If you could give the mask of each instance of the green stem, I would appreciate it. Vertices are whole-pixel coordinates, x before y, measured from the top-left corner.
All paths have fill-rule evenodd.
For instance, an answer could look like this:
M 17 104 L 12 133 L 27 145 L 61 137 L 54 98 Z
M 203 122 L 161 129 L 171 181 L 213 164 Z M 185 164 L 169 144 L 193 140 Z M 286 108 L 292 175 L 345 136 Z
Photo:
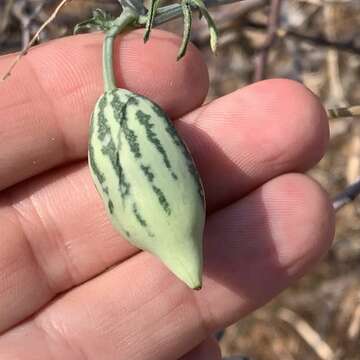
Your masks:
M 127 26 L 136 20 L 138 16 L 135 11 L 129 8 L 124 8 L 123 12 L 118 18 L 114 20 L 112 27 L 105 33 L 105 37 L 103 47 L 103 70 L 104 86 L 105 92 L 113 90 L 117 88 L 116 85 L 114 70 L 113 65 L 113 46 L 116 35 L 123 31 Z

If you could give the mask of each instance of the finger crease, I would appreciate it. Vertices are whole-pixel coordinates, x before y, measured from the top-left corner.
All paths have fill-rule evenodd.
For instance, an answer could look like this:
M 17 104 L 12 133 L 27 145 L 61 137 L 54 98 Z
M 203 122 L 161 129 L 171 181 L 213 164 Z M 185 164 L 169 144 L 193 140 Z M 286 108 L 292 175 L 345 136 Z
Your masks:
M 38 269 L 41 276 L 45 281 L 47 287 L 52 296 L 56 294 L 54 287 L 48 277 L 46 272 L 41 264 L 36 253 L 33 248 L 32 244 L 23 225 L 23 221 L 20 220 L 25 218 L 24 217 L 21 213 L 15 206 L 11 206 L 11 208 L 16 218 L 22 233 L 25 241 L 29 250 L 31 257 L 36 265 L 37 269 Z
M 57 249 L 59 254 L 64 254 L 62 257 L 65 263 L 66 275 L 67 283 L 70 283 L 70 287 L 76 283 L 74 278 L 73 273 L 69 268 L 69 264 L 67 260 L 68 259 L 66 246 L 62 246 L 62 241 L 57 240 L 61 235 L 59 231 L 56 231 L 57 235 L 50 236 L 48 229 L 44 222 L 42 217 L 32 199 L 29 195 L 28 201 L 33 213 L 37 220 L 37 224 L 41 225 L 41 231 L 39 232 L 44 234 L 46 238 L 46 243 L 50 242 L 54 243 Z M 31 238 L 27 233 L 23 224 L 24 220 L 27 221 L 21 211 L 13 204 L 12 208 L 17 216 L 18 220 L 32 256 L 45 280 L 49 289 L 52 293 L 54 295 L 63 290 L 63 286 L 59 285 L 59 281 L 52 280 L 48 273 L 45 269 L 45 266 L 38 253 L 34 248 Z M 53 229 L 51 233 L 56 232 Z M 57 228 L 54 226 L 55 230 Z
M 213 333 L 217 326 L 217 321 L 216 323 L 215 317 L 211 310 L 210 305 L 203 299 L 202 298 L 201 305 L 199 300 L 198 295 L 195 291 L 191 291 L 191 295 L 193 300 L 194 307 L 196 308 L 200 322 L 200 326 L 205 339 Z
M 65 349 L 63 348 L 69 349 L 70 354 L 72 354 L 71 359 L 75 360 L 89 360 L 88 356 L 79 346 L 75 346 L 60 329 L 59 326 L 54 324 L 49 321 L 43 322 L 45 321 L 40 320 L 40 314 L 39 317 L 34 317 L 33 322 L 34 326 L 42 333 L 48 348 L 50 354 L 52 355 L 55 353 L 50 349 L 52 348 L 51 343 L 60 344 L 60 346 L 55 346 L 57 348 Z M 52 356 L 53 359 L 57 358 Z

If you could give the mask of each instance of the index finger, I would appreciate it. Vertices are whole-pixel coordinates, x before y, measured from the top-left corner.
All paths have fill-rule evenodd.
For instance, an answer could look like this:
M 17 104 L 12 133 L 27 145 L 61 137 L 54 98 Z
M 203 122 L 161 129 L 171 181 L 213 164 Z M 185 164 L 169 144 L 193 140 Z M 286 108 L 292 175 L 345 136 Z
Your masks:
M 35 48 L 18 64 L 11 77 L 0 85 L 0 190 L 59 165 L 86 157 L 88 125 L 91 112 L 97 99 L 103 91 L 101 57 L 102 34 L 92 34 L 61 39 Z M 181 116 L 199 106 L 205 98 L 208 88 L 208 77 L 207 70 L 199 52 L 193 47 L 189 48 L 187 56 L 179 62 L 175 62 L 179 39 L 174 35 L 161 31 L 154 31 L 150 42 L 144 45 L 141 31 L 134 31 L 117 39 L 114 54 L 114 64 L 118 85 L 148 97 L 159 104 L 173 118 Z M 14 54 L 0 58 L 0 73 L 4 73 L 13 60 Z

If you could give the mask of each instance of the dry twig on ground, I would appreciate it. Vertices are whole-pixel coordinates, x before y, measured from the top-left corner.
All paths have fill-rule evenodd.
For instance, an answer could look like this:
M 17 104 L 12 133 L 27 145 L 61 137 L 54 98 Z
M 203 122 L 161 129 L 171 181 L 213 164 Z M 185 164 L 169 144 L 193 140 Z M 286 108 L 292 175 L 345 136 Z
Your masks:
M 342 192 L 335 197 L 333 201 L 333 206 L 336 212 L 337 211 L 341 209 L 341 208 L 355 200 L 355 199 L 360 193 L 360 179 L 348 187 Z
M 2 77 L 0 82 L 4 81 L 10 76 L 12 71 L 16 65 L 20 60 L 26 54 L 30 48 L 36 41 L 43 30 L 47 26 L 55 19 L 58 13 L 61 9 L 67 3 L 71 1 L 72 0 L 62 0 L 49 17 L 38 30 L 33 37 L 25 47 L 18 55 L 14 60 L 7 71 L 6 72 Z
M 317 354 L 320 359 L 325 360 L 335 360 L 335 354 L 329 346 L 321 337 L 307 322 L 294 312 L 285 308 L 281 308 L 278 313 L 278 318 L 290 325 L 306 342 L 313 350 Z
M 280 16 L 282 0 L 271 0 L 270 10 L 268 22 L 268 27 L 266 40 L 258 54 L 254 58 L 255 66 L 254 81 L 258 81 L 265 78 L 266 68 L 270 50 L 274 43 L 277 37 L 278 29 L 280 20 Z

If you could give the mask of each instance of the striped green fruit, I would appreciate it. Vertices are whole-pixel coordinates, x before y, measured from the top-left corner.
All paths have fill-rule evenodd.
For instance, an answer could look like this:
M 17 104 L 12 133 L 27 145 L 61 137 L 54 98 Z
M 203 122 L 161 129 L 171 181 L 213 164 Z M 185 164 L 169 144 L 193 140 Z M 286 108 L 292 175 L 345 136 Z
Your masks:
M 205 204 L 202 184 L 191 156 L 185 145 L 179 137 L 173 125 L 161 108 L 148 99 L 124 89 L 115 89 L 104 93 L 98 101 L 92 116 L 89 141 L 89 164 L 95 184 L 106 206 L 108 213 L 115 228 L 134 245 L 159 257 L 167 267 L 190 287 L 196 289 L 201 288 L 202 270 L 202 240 L 205 217 Z

